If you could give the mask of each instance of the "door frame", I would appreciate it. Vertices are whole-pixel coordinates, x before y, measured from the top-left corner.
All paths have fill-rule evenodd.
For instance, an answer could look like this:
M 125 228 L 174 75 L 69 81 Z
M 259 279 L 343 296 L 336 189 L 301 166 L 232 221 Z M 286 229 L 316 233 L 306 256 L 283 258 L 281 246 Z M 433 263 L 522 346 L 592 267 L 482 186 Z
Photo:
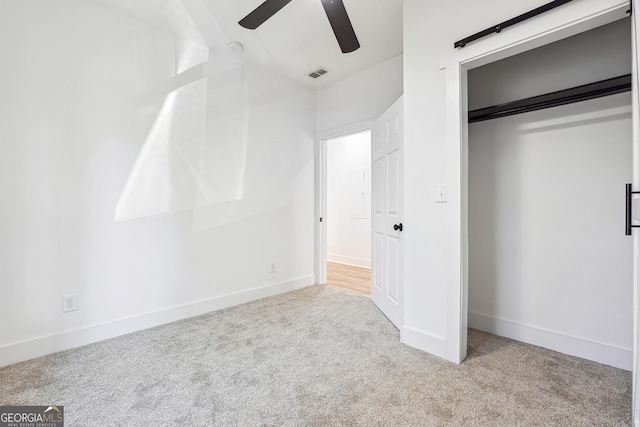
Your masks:
M 314 267 L 316 280 L 316 284 L 327 284 L 327 229 L 325 220 L 327 215 L 327 165 L 326 161 L 327 155 L 327 141 L 372 130 L 375 120 L 373 119 L 354 123 L 325 131 L 317 133 L 315 137 L 315 216 L 314 220 L 315 228 L 315 258 Z M 319 221 L 322 217 L 323 222 Z
M 523 23 L 512 31 L 502 33 L 497 37 L 490 37 L 447 55 L 442 58 L 441 67 L 446 73 L 446 153 L 447 179 L 449 186 L 452 219 L 456 224 L 453 239 L 452 260 L 457 266 L 453 280 L 449 283 L 447 291 L 447 343 L 446 359 L 459 363 L 465 360 L 467 349 L 468 307 L 468 273 L 469 269 L 468 256 L 468 170 L 467 71 L 589 30 L 624 18 L 629 7 L 629 2 L 609 1 L 604 4 L 600 2 L 585 2 L 580 11 L 581 15 L 576 16 L 576 9 L 569 7 L 558 9 L 553 13 L 536 18 L 535 22 Z M 637 314 L 637 308 L 634 303 L 634 320 Z M 634 281 L 634 293 L 639 289 Z M 637 263 L 634 257 L 634 271 Z
M 576 10 L 565 8 L 536 21 L 536 25 L 524 25 L 510 35 L 506 32 L 486 42 L 479 42 L 471 49 L 462 49 L 444 58 L 441 70 L 446 70 L 446 154 L 450 195 L 454 203 L 452 210 L 457 225 L 453 253 L 458 266 L 455 277 L 448 287 L 447 340 L 452 344 L 447 346 L 447 359 L 461 363 L 466 356 L 467 345 L 468 311 L 468 170 L 467 74 L 468 70 L 554 42 L 624 18 L 630 3 L 610 1 L 605 4 L 588 3 L 584 5 L 581 16 L 569 15 Z M 633 361 L 633 423 L 640 427 L 640 397 L 636 391 L 638 371 L 638 355 L 637 348 L 639 325 L 638 293 L 640 288 L 638 280 L 639 260 L 635 258 L 639 248 L 640 237 L 634 232 L 633 320 L 634 324 Z M 638 113 L 637 86 L 633 101 L 633 113 L 636 118 Z M 634 163 L 637 167 L 636 132 L 634 128 Z M 634 181 L 637 181 L 637 170 L 634 170 Z M 638 77 L 637 72 L 634 76 L 634 87 Z M 636 40 L 631 41 L 636 47 Z

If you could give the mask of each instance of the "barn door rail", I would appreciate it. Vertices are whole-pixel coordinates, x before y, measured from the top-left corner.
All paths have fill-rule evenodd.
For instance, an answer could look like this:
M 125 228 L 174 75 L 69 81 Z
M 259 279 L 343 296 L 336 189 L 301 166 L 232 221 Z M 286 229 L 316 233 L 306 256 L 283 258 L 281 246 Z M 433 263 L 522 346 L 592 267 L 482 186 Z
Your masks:
M 534 17 L 541 14 L 572 1 L 573 0 L 556 0 L 551 2 L 525 13 L 484 30 L 467 37 L 454 43 L 454 48 L 463 48 L 469 43 L 494 33 L 499 33 L 504 29 L 511 26 Z
M 632 200 L 634 194 L 640 194 L 640 191 L 632 191 L 632 183 L 627 183 L 626 186 L 625 221 L 625 235 L 632 236 L 632 228 L 636 228 L 640 227 L 640 225 L 636 225 L 632 224 Z

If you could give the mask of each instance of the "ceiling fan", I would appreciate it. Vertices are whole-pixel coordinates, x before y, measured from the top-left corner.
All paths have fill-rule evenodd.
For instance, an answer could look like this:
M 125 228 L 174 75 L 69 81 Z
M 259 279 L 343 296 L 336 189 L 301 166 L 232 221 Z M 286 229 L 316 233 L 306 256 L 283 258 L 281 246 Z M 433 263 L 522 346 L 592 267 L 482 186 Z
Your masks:
M 321 1 L 333 31 L 343 53 L 349 53 L 357 50 L 360 46 L 348 15 L 342 0 L 319 0 Z M 253 31 L 293 0 L 266 0 L 259 6 L 240 21 L 239 24 L 243 27 Z

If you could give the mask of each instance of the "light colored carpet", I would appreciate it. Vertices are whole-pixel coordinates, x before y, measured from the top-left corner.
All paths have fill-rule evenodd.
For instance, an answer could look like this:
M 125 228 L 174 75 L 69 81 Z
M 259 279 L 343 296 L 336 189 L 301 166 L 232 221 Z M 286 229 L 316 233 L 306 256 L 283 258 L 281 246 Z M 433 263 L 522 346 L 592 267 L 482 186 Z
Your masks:
M 320 285 L 304 289 L 3 368 L 0 372 L 0 404 L 64 405 L 67 425 L 103 426 L 216 425 L 225 426 L 292 425 L 485 426 L 608 426 L 631 424 L 631 376 L 628 372 L 472 330 L 469 334 L 469 358 L 460 366 L 400 344 L 399 333 L 367 298 Z

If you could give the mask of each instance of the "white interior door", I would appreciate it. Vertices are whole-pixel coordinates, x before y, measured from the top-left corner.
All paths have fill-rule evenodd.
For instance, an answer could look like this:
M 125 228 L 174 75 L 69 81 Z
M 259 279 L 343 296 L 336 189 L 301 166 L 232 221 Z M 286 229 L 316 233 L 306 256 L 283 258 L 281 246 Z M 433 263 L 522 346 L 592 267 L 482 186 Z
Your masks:
M 632 95 L 633 145 L 633 190 L 637 191 L 640 187 L 640 91 L 638 85 L 640 81 L 638 62 L 639 56 L 640 29 L 638 26 L 640 22 L 638 15 L 640 4 L 640 0 L 632 0 L 633 11 L 632 18 Z M 640 241 L 639 232 L 636 228 L 633 234 L 633 317 L 634 325 L 633 348 L 633 369 L 632 373 L 633 393 L 633 425 L 640 427 L 640 395 L 639 391 L 640 383 L 640 317 L 639 313 L 640 302 L 639 298 L 640 284 Z M 637 221 L 640 207 L 636 199 L 633 204 L 634 212 L 633 219 Z
M 372 277 L 371 295 L 373 301 L 397 328 L 401 328 L 403 323 L 403 227 L 402 223 L 403 195 L 403 97 L 400 97 L 375 123 L 372 130 Z

